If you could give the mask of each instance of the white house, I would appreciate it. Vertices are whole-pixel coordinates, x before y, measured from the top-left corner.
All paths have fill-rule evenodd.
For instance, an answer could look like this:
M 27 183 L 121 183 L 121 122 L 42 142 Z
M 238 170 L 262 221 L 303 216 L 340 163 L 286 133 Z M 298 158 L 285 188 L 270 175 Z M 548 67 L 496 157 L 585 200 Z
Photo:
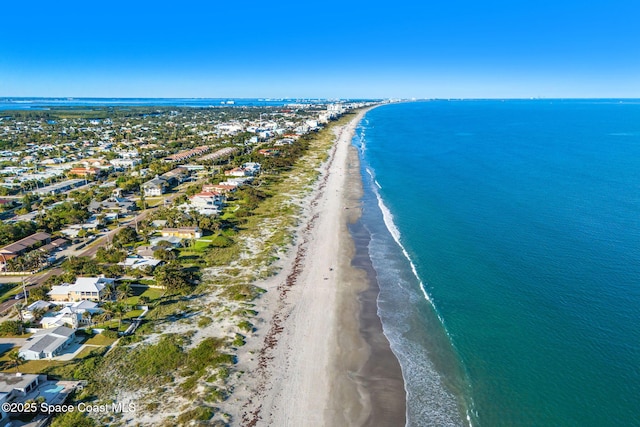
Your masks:
M 19 350 L 19 355 L 26 360 L 38 360 L 48 358 L 50 359 L 60 354 L 64 348 L 68 346 L 73 340 L 75 336 L 74 330 L 64 326 L 59 326 L 51 330 L 42 330 L 36 333 L 29 339 L 25 343 Z
M 56 328 L 60 326 L 65 326 L 75 330 L 79 325 L 82 318 L 81 314 L 73 311 L 67 306 L 60 311 L 52 315 L 47 315 L 42 318 L 40 322 L 43 329 L 49 329 Z
M 103 297 L 108 286 L 112 286 L 115 280 L 111 278 L 95 277 L 79 277 L 73 285 L 67 284 L 52 287 L 49 295 L 53 301 L 79 301 L 83 300 L 100 301 Z
M 23 374 L 18 374 L 0 373 L 0 406 L 8 402 L 19 403 L 20 399 L 25 397 L 47 379 L 47 375 Z M 8 425 L 9 420 L 8 411 L 0 410 L 0 425 L 3 426 Z
M 156 177 L 142 184 L 142 188 L 143 188 L 145 196 L 159 196 L 165 193 L 166 189 L 170 186 L 168 182 L 165 178 L 159 177 L 157 174 Z
M 30 304 L 24 309 L 22 310 L 22 314 L 24 319 L 29 320 L 33 318 L 33 312 L 39 309 L 44 310 L 48 310 L 53 304 L 49 302 L 41 300 L 39 300 Z
M 231 176 L 238 177 L 251 176 L 251 172 L 245 169 L 240 167 L 236 167 L 236 168 L 231 169 L 224 172 L 225 176 Z
M 241 168 L 249 172 L 250 175 L 255 175 L 259 173 L 261 169 L 261 164 L 256 162 L 247 162 L 243 164 L 242 164 Z
M 163 261 L 153 258 L 147 258 L 140 256 L 129 256 L 123 262 L 117 263 L 120 265 L 136 269 L 142 269 L 147 267 L 154 268 Z
M 114 159 L 110 161 L 110 164 L 117 168 L 129 169 L 141 163 L 141 160 L 137 158 L 117 158 L 119 159 Z
M 224 200 L 223 196 L 219 193 L 215 192 L 204 192 L 204 191 L 194 195 L 189 198 L 191 205 L 195 208 L 218 208 L 222 206 Z
M 94 301 L 82 300 L 66 306 L 55 314 L 43 317 L 40 322 L 43 329 L 48 329 L 60 326 L 66 326 L 76 330 L 81 324 L 89 323 L 87 319 L 84 315 L 85 311 L 92 315 L 102 311 Z

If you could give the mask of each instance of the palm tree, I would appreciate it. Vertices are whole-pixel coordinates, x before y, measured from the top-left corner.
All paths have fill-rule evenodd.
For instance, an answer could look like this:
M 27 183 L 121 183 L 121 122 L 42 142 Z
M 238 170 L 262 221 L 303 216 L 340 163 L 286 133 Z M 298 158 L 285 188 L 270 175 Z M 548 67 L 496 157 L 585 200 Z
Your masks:
M 110 302 L 106 302 L 108 303 L 103 304 L 102 308 L 103 312 L 100 316 L 101 323 L 105 323 L 112 318 L 115 311 L 114 310 L 114 304 Z
M 24 308 L 24 304 L 20 302 L 19 302 L 14 305 L 14 308 L 17 313 L 19 320 L 21 324 L 24 323 L 24 317 L 23 319 L 22 309 Z
M 132 290 L 130 284 L 128 283 L 122 283 L 118 288 L 116 293 L 117 295 L 117 299 L 120 301 L 127 299 L 132 294 Z
M 105 286 L 103 297 L 104 300 L 112 301 L 114 298 L 115 294 L 115 290 L 113 286 L 109 285 L 106 288 Z
M 127 306 L 122 303 L 117 303 L 113 308 L 114 313 L 117 315 L 119 322 L 118 327 L 118 331 L 120 331 L 123 316 L 129 311 Z
M 41 320 L 44 316 L 48 310 L 42 307 L 38 307 L 38 308 L 33 309 L 32 313 L 33 317 L 33 319 L 37 322 Z
M 16 373 L 19 373 L 18 369 L 20 365 L 24 362 L 24 358 L 20 355 L 18 350 L 13 350 L 9 355 L 9 359 L 11 363 L 16 369 Z
M 91 313 L 87 310 L 85 310 L 82 314 L 82 318 L 85 322 L 89 324 L 90 328 L 92 325 L 92 317 Z

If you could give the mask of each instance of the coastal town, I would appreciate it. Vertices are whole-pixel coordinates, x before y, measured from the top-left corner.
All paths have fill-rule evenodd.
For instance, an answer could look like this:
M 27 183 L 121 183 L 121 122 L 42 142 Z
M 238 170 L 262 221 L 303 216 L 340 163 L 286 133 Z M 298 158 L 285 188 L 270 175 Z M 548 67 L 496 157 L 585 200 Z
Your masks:
M 0 401 L 11 405 L 2 408 L 0 424 L 23 425 L 68 425 L 81 419 L 89 425 L 116 424 L 134 420 L 153 425 L 179 425 L 198 419 L 227 426 L 234 418 L 222 410 L 242 372 L 233 368 L 247 339 L 256 330 L 254 301 L 264 290 L 253 283 L 277 273 L 279 258 L 293 239 L 298 216 L 333 139 L 327 131 L 333 124 L 372 103 L 289 104 L 278 107 L 191 107 L 71 108 L 0 112 L 0 370 Z M 51 413 L 23 410 L 31 405 L 61 405 L 65 403 L 116 406 L 120 411 Z M 125 408 L 135 408 L 134 417 Z

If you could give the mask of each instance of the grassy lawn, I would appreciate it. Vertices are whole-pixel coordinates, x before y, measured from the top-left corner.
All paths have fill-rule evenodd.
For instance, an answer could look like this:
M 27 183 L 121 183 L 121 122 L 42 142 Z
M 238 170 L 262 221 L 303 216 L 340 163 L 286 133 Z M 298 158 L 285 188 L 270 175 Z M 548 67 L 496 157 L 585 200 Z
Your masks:
M 108 338 L 101 334 L 97 334 L 85 342 L 85 344 L 94 345 L 106 346 L 111 345 L 114 341 L 115 343 L 116 339 L 110 338 Z M 77 356 L 79 357 L 88 348 L 86 348 Z M 91 348 L 88 349 L 91 350 Z
M 204 239 L 204 238 L 196 241 L 193 245 L 191 249 L 192 249 L 197 252 L 203 251 L 210 246 L 212 242 L 212 238 L 208 238 Z
M 144 199 L 146 200 L 145 201 L 147 208 L 150 208 L 158 206 L 164 203 L 164 198 L 162 197 L 148 197 Z
M 67 363 L 62 361 L 40 360 L 31 360 L 26 362 L 19 366 L 18 371 L 22 373 L 35 374 L 40 373 L 46 369 L 52 367 L 57 366 L 61 366 Z M 5 372 L 16 372 L 15 367 L 11 367 L 3 371 Z
M 164 291 L 162 289 L 152 288 L 144 288 L 135 286 L 131 288 L 134 295 L 124 300 L 125 304 L 133 307 L 139 304 L 139 299 L 143 296 L 149 299 L 149 303 L 160 298 L 164 295 Z
M 16 335 L 10 334 L 0 335 L 0 338 L 28 338 L 32 336 L 34 334 L 30 333 L 25 333 L 21 335 Z
M 139 316 L 143 313 L 143 310 L 132 310 L 125 314 L 126 315 L 122 318 L 125 319 L 131 319 L 135 318 Z
M 91 352 L 95 350 L 95 348 L 89 347 L 85 347 L 78 353 L 74 359 L 75 360 L 83 359 L 84 358 L 90 355 Z
M 152 301 L 161 298 L 164 294 L 164 290 L 155 288 L 148 288 L 140 295 L 148 298 Z
M 17 350 L 21 347 L 19 346 L 14 346 L 16 347 L 9 348 L 3 353 L 0 356 L 0 363 L 10 362 L 9 354 L 14 350 Z

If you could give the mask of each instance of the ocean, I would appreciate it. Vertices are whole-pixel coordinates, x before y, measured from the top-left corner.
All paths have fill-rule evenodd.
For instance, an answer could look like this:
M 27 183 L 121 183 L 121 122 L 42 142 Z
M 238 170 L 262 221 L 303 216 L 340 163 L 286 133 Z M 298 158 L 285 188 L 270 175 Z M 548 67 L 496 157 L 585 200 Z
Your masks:
M 378 309 L 388 339 L 401 364 L 407 392 L 408 425 L 539 426 L 640 426 L 640 100 L 444 100 L 384 105 L 369 111 L 360 123 L 353 141 L 360 152 L 365 192 L 361 222 L 371 235 L 368 251 L 380 286 Z

